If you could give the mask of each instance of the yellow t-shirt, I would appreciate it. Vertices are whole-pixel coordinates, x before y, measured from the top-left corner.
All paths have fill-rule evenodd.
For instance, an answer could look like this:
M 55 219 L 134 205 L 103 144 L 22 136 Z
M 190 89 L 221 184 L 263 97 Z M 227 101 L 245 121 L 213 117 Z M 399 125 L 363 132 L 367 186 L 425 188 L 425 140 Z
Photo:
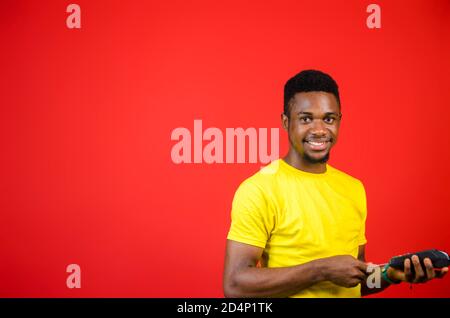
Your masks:
M 283 159 L 277 159 L 240 184 L 234 196 L 231 215 L 232 220 L 227 239 L 264 248 L 263 256 L 266 267 L 287 267 L 305 263 L 316 259 L 339 255 L 351 255 L 356 258 L 358 254 L 358 247 L 365 244 L 366 196 L 363 184 L 357 179 L 328 165 L 325 173 L 317 174 L 305 172 L 287 164 Z M 328 281 L 314 285 L 297 293 L 292 297 L 360 297 L 360 285 L 353 288 L 340 287 Z

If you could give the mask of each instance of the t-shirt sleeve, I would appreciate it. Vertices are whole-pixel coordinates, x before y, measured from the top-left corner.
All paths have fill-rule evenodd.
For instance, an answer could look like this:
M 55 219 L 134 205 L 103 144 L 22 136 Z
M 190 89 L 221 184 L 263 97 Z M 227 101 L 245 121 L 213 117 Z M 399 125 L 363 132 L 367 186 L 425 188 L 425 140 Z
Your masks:
M 359 199 L 359 205 L 361 213 L 362 218 L 362 223 L 360 229 L 360 233 L 358 239 L 358 243 L 359 245 L 363 245 L 367 243 L 366 235 L 365 231 L 366 227 L 367 211 L 367 205 L 366 194 L 364 186 L 362 182 L 360 182 L 359 185 L 359 196 L 358 201 Z
M 267 199 L 260 187 L 247 179 L 240 185 L 235 193 L 232 204 L 231 219 L 231 224 L 227 238 L 230 240 L 236 241 L 263 248 L 265 248 L 267 242 L 270 236 L 274 223 L 269 211 Z

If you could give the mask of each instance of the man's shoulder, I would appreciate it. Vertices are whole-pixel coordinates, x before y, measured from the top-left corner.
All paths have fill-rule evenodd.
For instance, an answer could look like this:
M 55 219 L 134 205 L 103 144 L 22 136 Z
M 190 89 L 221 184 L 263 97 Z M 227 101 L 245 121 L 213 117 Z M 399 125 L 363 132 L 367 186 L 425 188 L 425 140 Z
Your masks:
M 239 188 L 253 188 L 263 192 L 271 188 L 276 184 L 276 180 L 278 177 L 278 172 L 279 174 L 278 167 L 279 163 L 277 159 L 269 164 L 261 168 L 245 179 L 240 183 Z
M 330 175 L 342 182 L 356 186 L 363 186 L 364 188 L 362 181 L 359 179 L 345 172 L 330 165 L 327 165 Z

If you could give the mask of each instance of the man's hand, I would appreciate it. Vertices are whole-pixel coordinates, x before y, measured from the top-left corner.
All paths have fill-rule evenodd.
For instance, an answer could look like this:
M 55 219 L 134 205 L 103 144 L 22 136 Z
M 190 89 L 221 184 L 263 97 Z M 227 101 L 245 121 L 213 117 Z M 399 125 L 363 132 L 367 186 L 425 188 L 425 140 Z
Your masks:
M 366 274 L 367 264 L 349 255 L 340 255 L 321 259 L 320 262 L 322 263 L 324 271 L 323 270 L 324 279 L 332 282 L 337 285 L 345 287 L 354 287 L 366 280 Z
M 390 280 L 395 281 L 401 281 L 411 283 L 424 283 L 435 278 L 441 279 L 445 276 L 449 269 L 447 266 L 441 269 L 434 269 L 431 261 L 429 258 L 425 258 L 424 261 L 425 269 L 421 266 L 419 258 L 416 254 L 411 257 L 412 265 L 410 259 L 405 259 L 404 264 L 404 271 L 396 269 L 389 267 L 387 270 L 387 275 Z M 415 272 L 415 276 L 411 269 L 413 265 Z

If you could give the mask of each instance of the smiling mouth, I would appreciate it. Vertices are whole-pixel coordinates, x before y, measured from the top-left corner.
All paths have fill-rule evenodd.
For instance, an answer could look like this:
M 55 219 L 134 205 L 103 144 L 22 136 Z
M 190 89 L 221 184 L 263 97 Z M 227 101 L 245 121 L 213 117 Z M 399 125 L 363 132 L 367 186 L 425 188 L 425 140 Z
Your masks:
M 310 149 L 313 150 L 317 151 L 321 151 L 326 149 L 330 140 L 319 140 L 315 141 L 311 140 L 306 140 L 305 143 L 308 144 Z

